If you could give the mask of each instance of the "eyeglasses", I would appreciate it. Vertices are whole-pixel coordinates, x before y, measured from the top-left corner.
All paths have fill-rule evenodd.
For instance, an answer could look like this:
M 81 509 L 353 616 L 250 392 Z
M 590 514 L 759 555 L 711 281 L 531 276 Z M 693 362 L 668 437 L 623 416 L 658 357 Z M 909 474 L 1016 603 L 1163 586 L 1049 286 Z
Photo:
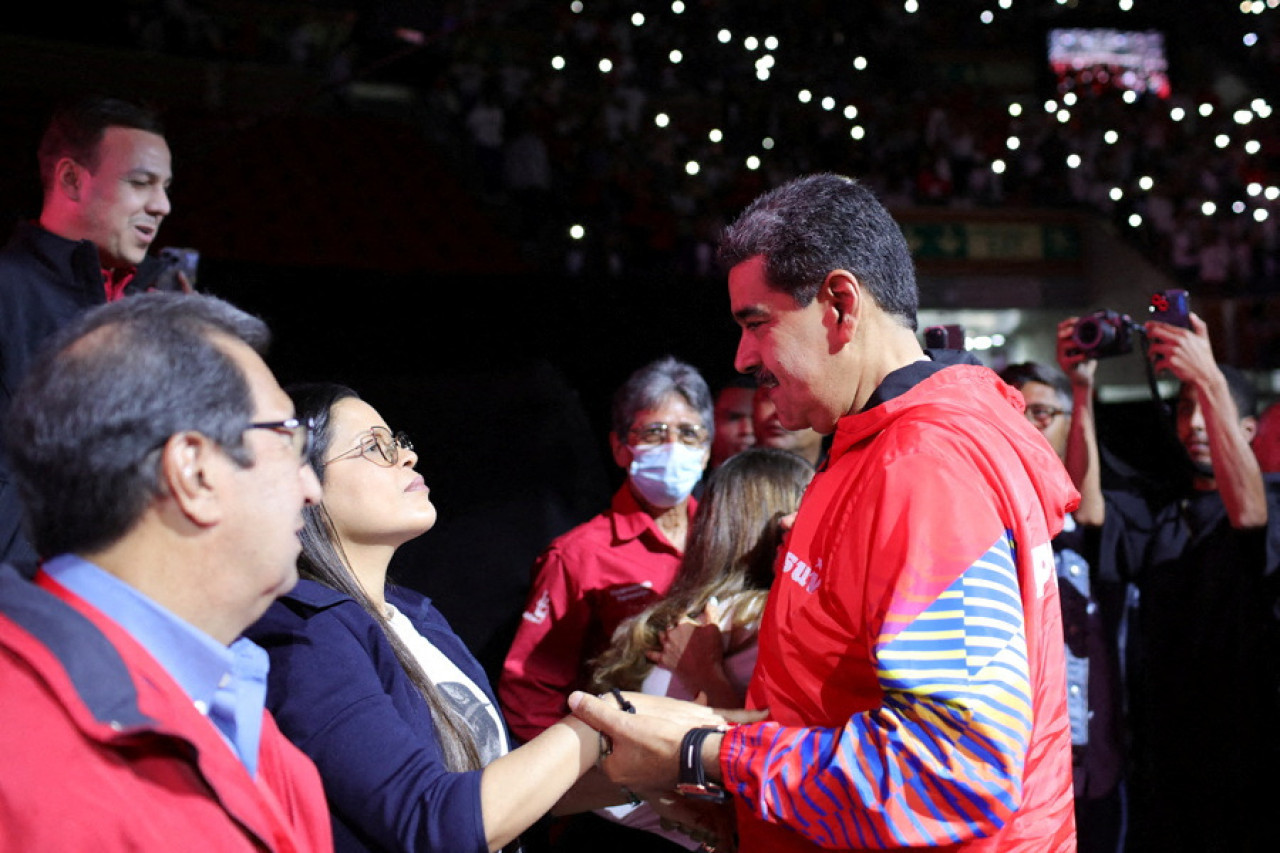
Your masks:
M 413 444 L 405 432 L 392 433 L 387 427 L 374 426 L 363 436 L 359 445 L 324 462 L 325 466 L 350 456 L 359 455 L 382 467 L 390 467 L 397 464 L 400 450 L 413 451 Z
M 1046 404 L 1031 404 L 1026 406 L 1025 413 L 1027 419 L 1040 426 L 1048 426 L 1058 417 L 1065 414 L 1070 414 L 1070 410 L 1051 406 Z
M 706 443 L 708 436 L 708 430 L 705 426 L 692 424 L 680 424 L 673 427 L 665 423 L 652 423 L 630 429 L 629 435 L 635 445 L 642 446 L 654 446 L 666 443 L 669 439 L 673 428 L 675 432 L 675 440 L 686 446 L 700 446 Z
M 288 435 L 293 449 L 304 462 L 308 459 L 311 451 L 314 437 L 314 420 L 309 418 L 305 422 L 295 417 L 279 421 L 250 423 L 245 429 L 265 429 Z

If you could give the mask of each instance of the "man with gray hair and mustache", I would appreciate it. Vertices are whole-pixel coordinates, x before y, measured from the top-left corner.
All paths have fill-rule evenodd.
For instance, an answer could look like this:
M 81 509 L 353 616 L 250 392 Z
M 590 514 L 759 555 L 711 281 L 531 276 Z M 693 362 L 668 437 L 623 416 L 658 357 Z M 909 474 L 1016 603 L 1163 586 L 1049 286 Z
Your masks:
M 1074 851 L 1075 843 L 1061 617 L 1050 542 L 1079 498 L 1054 452 L 1022 415 L 1021 397 L 984 366 L 933 361 L 916 338 L 917 289 L 911 257 L 901 230 L 869 189 L 843 176 L 820 174 L 797 179 L 759 197 L 727 231 L 721 244 L 732 313 L 742 331 L 734 366 L 756 376 L 788 430 L 809 427 L 833 437 L 827 459 L 806 492 L 778 563 L 759 635 L 759 656 L 746 703 L 771 715 L 764 722 L 689 730 L 667 719 L 622 712 L 614 698 L 574 694 L 570 707 L 606 736 L 600 764 L 612 780 L 635 790 L 674 789 L 689 802 L 734 800 L 739 849 L 747 853 L 928 847 L 959 851 Z M 689 829 L 706 834 L 713 818 L 706 815 Z

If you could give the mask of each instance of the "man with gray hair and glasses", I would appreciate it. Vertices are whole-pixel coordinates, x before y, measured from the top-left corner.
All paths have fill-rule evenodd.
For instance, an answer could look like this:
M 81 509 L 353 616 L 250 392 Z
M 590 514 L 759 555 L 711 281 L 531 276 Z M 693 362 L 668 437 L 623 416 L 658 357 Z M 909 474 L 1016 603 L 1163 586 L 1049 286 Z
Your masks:
M 1124 593 L 1123 586 L 1098 574 L 1097 537 L 1068 514 L 1062 532 L 1052 540 L 1065 638 L 1068 709 L 1071 730 L 1073 787 L 1079 853 L 1113 852 L 1121 846 L 1125 821 L 1121 784 L 1124 761 L 1122 726 L 1123 707 L 1119 665 L 1118 632 Z M 1059 458 L 1065 460 L 1073 416 L 1073 384 L 1060 369 L 1036 362 L 1011 363 L 999 372 L 1002 379 L 1019 391 L 1025 402 L 1024 416 L 1044 436 Z
M 197 295 L 149 294 L 90 310 L 57 334 L 36 361 L 14 398 L 4 427 L 31 539 L 42 561 L 33 583 L 8 566 L 0 568 L 0 667 L 5 723 L 0 729 L 0 784 L 5 850 L 80 850 L 108 846 L 138 850 L 168 850 L 188 844 L 211 850 L 311 851 L 332 849 L 328 814 L 316 768 L 282 736 L 264 707 L 267 655 L 239 634 L 295 582 L 303 506 L 319 500 L 320 487 L 304 460 L 310 434 L 261 357 L 269 336 L 264 323 L 217 299 Z
M 696 506 L 692 493 L 708 463 L 714 423 L 712 394 L 695 367 L 668 356 L 637 368 L 614 394 L 610 438 L 614 461 L 627 475 L 607 510 L 554 540 L 536 563 L 526 609 L 505 662 L 498 695 L 513 733 L 523 741 L 529 740 L 567 713 L 566 697 L 589 682 L 589 662 L 606 649 L 617 625 L 665 593 L 675 578 Z

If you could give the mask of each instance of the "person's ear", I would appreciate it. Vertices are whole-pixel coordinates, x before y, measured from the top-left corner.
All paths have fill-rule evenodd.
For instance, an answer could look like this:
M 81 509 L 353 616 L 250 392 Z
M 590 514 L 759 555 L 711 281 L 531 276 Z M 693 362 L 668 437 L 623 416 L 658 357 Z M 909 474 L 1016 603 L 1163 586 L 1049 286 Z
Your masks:
M 162 448 L 159 464 L 159 480 L 162 490 L 174 503 L 181 513 L 193 523 L 201 527 L 213 525 L 224 516 L 220 492 L 215 486 L 219 475 L 211 469 L 215 458 L 225 462 L 229 462 L 209 438 L 197 432 L 188 431 L 172 435 Z
M 56 191 L 73 201 L 80 201 L 83 188 L 82 168 L 76 161 L 69 157 L 64 157 L 57 162 L 54 169 L 54 186 Z
M 834 313 L 835 321 L 833 330 L 837 336 L 837 341 L 842 344 L 852 340 L 858 321 L 863 297 L 860 284 L 854 274 L 842 269 L 838 269 L 830 272 L 824 281 L 822 292 L 830 300 L 830 308 Z
M 1253 416 L 1247 416 L 1240 419 L 1240 427 L 1247 443 L 1251 444 L 1256 436 L 1258 427 L 1258 419 Z
M 617 465 L 627 471 L 635 456 L 629 446 L 617 436 L 616 432 L 610 431 L 609 436 L 610 444 L 614 460 Z

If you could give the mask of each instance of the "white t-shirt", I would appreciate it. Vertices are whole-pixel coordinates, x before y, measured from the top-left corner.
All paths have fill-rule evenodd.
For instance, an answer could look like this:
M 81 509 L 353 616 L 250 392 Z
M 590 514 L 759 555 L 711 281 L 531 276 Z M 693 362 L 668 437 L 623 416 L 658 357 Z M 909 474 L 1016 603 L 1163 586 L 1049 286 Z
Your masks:
M 481 689 L 443 653 L 418 632 L 410 620 L 394 606 L 387 604 L 388 623 L 422 668 L 426 676 L 437 688 L 444 699 L 467 725 L 471 732 L 483 765 L 487 764 L 511 750 L 504 725 L 496 709 Z

